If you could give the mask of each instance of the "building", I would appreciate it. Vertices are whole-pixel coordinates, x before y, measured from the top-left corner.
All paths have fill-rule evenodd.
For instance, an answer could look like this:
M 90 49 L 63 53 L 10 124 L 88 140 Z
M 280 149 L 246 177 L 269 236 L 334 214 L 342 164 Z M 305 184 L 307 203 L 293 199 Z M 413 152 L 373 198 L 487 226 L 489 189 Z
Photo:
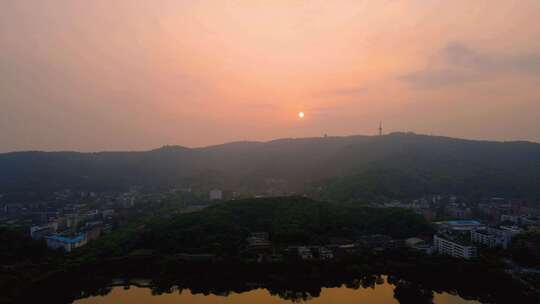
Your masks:
M 520 216 L 516 215 L 514 215 L 502 214 L 500 220 L 503 222 L 510 222 L 514 224 L 519 224 L 520 222 Z
M 92 210 L 88 211 L 85 215 L 85 219 L 90 220 L 97 220 L 99 216 L 100 218 L 99 210 L 95 209 L 97 210 Z
M 32 226 L 30 229 L 30 235 L 32 239 L 36 240 L 40 240 L 47 236 L 48 236 L 54 233 L 53 229 L 51 227 L 47 226 Z
M 272 244 L 269 240 L 269 236 L 268 233 L 264 232 L 254 232 L 256 233 L 251 233 L 251 234 L 246 240 L 247 244 L 247 249 L 250 250 L 267 250 L 272 248 Z
M 317 248 L 318 252 L 319 259 L 322 260 L 330 260 L 334 258 L 334 254 L 333 253 L 329 248 L 321 246 Z
M 472 230 L 482 228 L 483 226 L 479 221 L 473 220 L 455 220 L 451 221 L 447 221 L 435 223 L 437 224 L 442 228 L 444 228 L 453 232 L 457 232 L 468 233 Z
M 313 255 L 311 250 L 307 247 L 303 246 L 301 246 L 297 248 L 298 255 L 301 259 L 306 260 L 311 260 L 313 259 Z
M 409 238 L 405 240 L 405 245 L 410 248 L 416 251 L 422 252 L 426 254 L 432 254 L 433 252 L 433 246 L 429 244 L 428 244 L 423 240 L 419 238 L 416 238 L 412 237 L 414 238 Z
M 540 217 L 533 216 L 529 216 L 527 217 L 522 217 L 521 220 L 521 224 L 528 226 L 529 225 L 533 226 L 537 226 L 540 225 Z
M 500 226 L 499 229 L 510 235 L 512 236 L 510 237 L 514 237 L 514 236 L 523 232 L 523 229 L 520 228 L 516 226 Z
M 333 255 L 338 258 L 340 258 L 352 255 L 358 253 L 361 249 L 361 247 L 357 244 L 347 244 L 345 245 L 328 245 L 327 247 L 331 250 L 333 251 Z
M 209 199 L 210 201 L 217 200 L 222 200 L 223 198 L 223 191 L 219 189 L 214 189 L 210 191 L 209 195 Z
M 507 248 L 510 242 L 510 240 L 505 236 L 498 233 L 494 233 L 493 230 L 490 231 L 486 229 L 471 230 L 471 240 L 473 243 L 480 244 L 486 246 L 490 248 L 494 248 L 498 247 Z
M 55 219 L 52 220 L 48 222 L 48 227 L 49 227 L 54 231 L 52 232 L 57 232 L 59 229 L 59 222 Z
M 425 241 L 419 238 L 413 237 L 405 240 L 405 244 L 406 246 L 411 248 L 418 244 L 425 243 Z
M 471 231 L 471 241 L 474 243 L 481 244 L 490 248 L 503 247 L 501 248 L 507 249 L 511 243 L 513 236 L 520 233 L 522 230 L 517 227 L 513 226 L 500 226 L 502 227 L 494 228 L 490 227 L 486 229 L 477 229 Z
M 95 240 L 99 238 L 103 229 L 103 223 L 100 221 L 93 221 L 95 222 L 90 222 L 86 223 L 85 230 L 84 228 L 87 241 L 90 241 Z
M 458 206 L 452 206 L 447 209 L 447 212 L 451 217 L 464 219 L 466 218 L 470 218 L 472 214 L 470 208 L 465 208 Z
M 62 217 L 59 217 L 54 220 L 53 219 L 54 224 L 52 224 L 55 229 L 55 232 L 66 230 L 68 228 L 67 225 L 67 218 L 64 216 L 60 216 Z M 50 222 L 49 224 L 51 225 Z
M 67 228 L 69 228 L 73 229 L 77 228 L 82 219 L 78 214 L 74 213 L 70 214 L 66 214 L 66 224 Z
M 455 240 L 448 236 L 444 236 L 434 235 L 434 248 L 437 253 L 448 255 L 458 258 L 470 259 L 477 256 L 477 248 L 474 246 L 467 245 Z
M 83 233 L 75 237 L 70 237 L 58 235 L 53 235 L 45 237 L 47 243 L 47 247 L 51 249 L 57 249 L 62 248 L 65 252 L 70 252 L 77 248 L 84 246 L 87 242 L 86 236 Z
M 269 240 L 269 233 L 267 232 L 254 232 L 250 234 L 250 237 L 266 240 Z

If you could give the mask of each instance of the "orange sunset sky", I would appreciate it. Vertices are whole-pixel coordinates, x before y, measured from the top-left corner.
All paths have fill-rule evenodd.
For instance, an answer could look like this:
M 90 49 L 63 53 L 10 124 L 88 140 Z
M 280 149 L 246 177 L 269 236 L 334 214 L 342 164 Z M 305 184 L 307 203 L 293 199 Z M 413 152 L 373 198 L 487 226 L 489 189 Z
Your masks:
M 479 139 L 540 141 L 540 0 L 371 1 L 353 0 L 312 1 L 290 0 L 242 1 L 196 0 L 101 0 L 83 1 L 61 0 L 0 0 L 0 152 L 23 150 L 135 150 L 155 148 L 165 144 L 200 146 L 239 140 L 269 140 L 274 138 L 361 134 L 376 134 L 380 119 L 384 122 L 385 132 L 404 131 Z M 298 112 L 305 112 L 305 118 L 299 119 Z

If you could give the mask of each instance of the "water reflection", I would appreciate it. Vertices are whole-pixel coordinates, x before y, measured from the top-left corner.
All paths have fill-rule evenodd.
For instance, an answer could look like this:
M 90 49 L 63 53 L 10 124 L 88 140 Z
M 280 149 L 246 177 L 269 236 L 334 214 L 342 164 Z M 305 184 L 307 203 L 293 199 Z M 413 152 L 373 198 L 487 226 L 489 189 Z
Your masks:
M 99 294 L 75 301 L 77 304 L 150 303 L 162 304 L 177 303 L 203 304 L 208 303 L 260 303 L 264 304 L 302 302 L 306 302 L 310 304 L 325 303 L 366 303 L 375 304 L 398 303 L 402 304 L 409 303 L 459 304 L 466 303 L 480 303 L 475 301 L 469 301 L 448 293 L 437 293 L 430 290 L 421 288 L 418 284 L 384 276 L 369 276 L 364 278 L 353 280 L 339 287 L 326 287 L 307 290 L 261 288 L 255 283 L 251 283 L 253 289 L 247 291 L 237 292 L 228 290 L 224 291 L 194 290 L 181 288 L 177 286 L 171 286 L 165 290 L 156 286 L 152 286 L 148 280 L 135 280 L 128 282 L 123 282 L 124 286 L 113 286 L 101 289 Z
M 79 300 L 79 303 L 164 303 L 168 301 L 191 303 L 208 303 L 209 298 L 221 303 L 236 303 L 255 297 L 257 303 L 289 303 L 298 302 L 319 303 L 341 303 L 349 301 L 363 299 L 364 303 L 413 303 L 417 304 L 444 303 L 500 303 L 539 303 L 535 296 L 508 275 L 485 268 L 461 268 L 453 266 L 452 261 L 422 268 L 417 264 L 406 264 L 400 267 L 390 267 L 379 264 L 331 263 L 315 264 L 311 263 L 281 264 L 170 263 L 165 260 L 132 262 L 119 259 L 93 267 L 83 267 L 68 271 L 61 271 L 38 281 L 26 290 L 22 291 L 17 303 L 38 303 L 46 297 L 49 303 L 67 304 Z M 391 276 L 382 275 L 374 269 L 392 268 Z M 124 278 L 117 281 L 111 278 Z M 124 290 L 125 285 L 130 289 Z

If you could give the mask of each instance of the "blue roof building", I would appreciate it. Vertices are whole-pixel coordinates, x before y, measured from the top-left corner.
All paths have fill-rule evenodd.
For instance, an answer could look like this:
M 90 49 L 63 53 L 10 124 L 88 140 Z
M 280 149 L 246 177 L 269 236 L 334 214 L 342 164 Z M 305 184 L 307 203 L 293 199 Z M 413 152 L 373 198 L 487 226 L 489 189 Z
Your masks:
M 452 221 L 447 221 L 439 222 L 435 223 L 437 224 L 442 228 L 448 230 L 458 232 L 468 232 L 474 229 L 482 228 L 483 227 L 482 223 L 476 220 L 450 220 Z
M 70 252 L 76 248 L 84 246 L 87 243 L 86 236 L 82 234 L 72 237 L 63 236 L 55 234 L 56 235 L 48 236 L 46 238 L 48 248 L 53 249 L 63 248 L 66 252 Z

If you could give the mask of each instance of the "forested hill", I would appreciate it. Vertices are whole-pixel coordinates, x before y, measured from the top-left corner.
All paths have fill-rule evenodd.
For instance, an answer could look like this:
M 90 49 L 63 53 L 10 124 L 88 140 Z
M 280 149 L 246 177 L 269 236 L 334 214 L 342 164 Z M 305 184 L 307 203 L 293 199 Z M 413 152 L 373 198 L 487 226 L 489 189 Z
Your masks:
M 198 212 L 177 215 L 167 220 L 160 219 L 150 222 L 134 239 L 126 238 L 126 244 L 121 244 L 122 250 L 142 248 L 152 249 L 162 253 L 193 252 L 229 253 L 235 255 L 250 234 L 254 232 L 267 232 L 275 245 L 290 245 L 307 244 L 316 245 L 329 244 L 333 238 L 356 240 L 362 236 L 373 234 L 382 234 L 397 238 L 404 238 L 422 235 L 432 235 L 433 229 L 424 218 L 410 210 L 394 208 L 371 208 L 350 204 L 340 204 L 320 202 L 301 197 L 277 197 L 268 198 L 237 200 L 215 205 Z M 95 252 L 111 250 L 103 244 L 97 244 Z
M 395 133 L 382 136 L 359 136 L 289 139 L 283 139 L 266 142 L 238 142 L 202 148 L 188 148 L 177 146 L 167 146 L 156 150 L 141 152 L 111 152 L 89 153 L 65 152 L 20 152 L 0 154 L 0 193 L 23 191 L 48 191 L 68 188 L 99 191 L 125 189 L 131 186 L 156 187 L 188 186 L 201 189 L 215 187 L 243 191 L 263 191 L 276 185 L 290 191 L 318 191 L 329 199 L 344 199 L 385 195 L 399 197 L 430 193 L 484 194 L 495 195 L 540 197 L 540 144 L 525 142 L 500 142 L 478 141 L 402 133 Z

